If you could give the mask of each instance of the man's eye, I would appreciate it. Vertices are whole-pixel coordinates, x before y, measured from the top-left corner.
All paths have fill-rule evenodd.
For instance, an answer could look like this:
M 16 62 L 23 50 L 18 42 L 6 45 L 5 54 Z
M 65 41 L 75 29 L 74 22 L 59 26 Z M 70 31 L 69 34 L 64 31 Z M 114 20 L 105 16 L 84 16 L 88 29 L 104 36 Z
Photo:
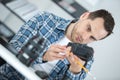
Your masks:
M 91 30 L 91 28 L 89 24 L 87 30 L 89 33 Z
M 95 39 L 91 36 L 90 39 L 93 40 Z
M 96 39 L 92 36 L 90 36 L 90 38 L 92 41 L 96 41 Z

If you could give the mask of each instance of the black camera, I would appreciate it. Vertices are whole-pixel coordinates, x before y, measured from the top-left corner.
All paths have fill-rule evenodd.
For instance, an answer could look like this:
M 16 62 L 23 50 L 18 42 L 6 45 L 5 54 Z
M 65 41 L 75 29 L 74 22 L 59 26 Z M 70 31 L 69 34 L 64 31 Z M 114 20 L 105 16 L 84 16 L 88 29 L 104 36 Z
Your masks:
M 39 53 L 43 51 L 45 47 L 44 37 L 43 39 L 41 36 L 37 35 L 35 36 L 28 40 L 28 41 L 21 49 L 21 50 L 17 56 L 20 61 L 27 66 L 29 66 L 39 57 Z
M 74 54 L 81 59 L 87 62 L 87 61 L 92 60 L 94 52 L 93 48 L 86 45 L 81 44 L 77 43 L 73 43 L 69 42 L 67 46 L 71 46 L 71 52 L 73 52 L 73 54 Z

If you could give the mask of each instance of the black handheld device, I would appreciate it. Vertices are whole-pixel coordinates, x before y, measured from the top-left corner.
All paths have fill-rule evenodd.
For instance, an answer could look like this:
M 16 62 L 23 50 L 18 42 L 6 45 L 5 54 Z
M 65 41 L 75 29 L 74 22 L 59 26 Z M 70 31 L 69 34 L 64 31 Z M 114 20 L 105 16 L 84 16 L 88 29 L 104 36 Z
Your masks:
M 71 46 L 71 52 L 73 52 L 73 54 L 74 54 L 81 59 L 85 61 L 88 61 L 92 59 L 93 58 L 93 54 L 94 52 L 93 48 L 86 45 L 81 44 L 77 43 L 73 43 L 69 42 L 67 46 Z
M 44 50 L 45 46 L 44 38 L 40 37 L 42 36 L 37 35 L 35 36 L 28 40 L 28 41 L 21 49 L 21 50 L 17 56 L 20 61 L 27 66 L 30 66 L 37 58 L 38 56 L 39 58 L 39 53 Z

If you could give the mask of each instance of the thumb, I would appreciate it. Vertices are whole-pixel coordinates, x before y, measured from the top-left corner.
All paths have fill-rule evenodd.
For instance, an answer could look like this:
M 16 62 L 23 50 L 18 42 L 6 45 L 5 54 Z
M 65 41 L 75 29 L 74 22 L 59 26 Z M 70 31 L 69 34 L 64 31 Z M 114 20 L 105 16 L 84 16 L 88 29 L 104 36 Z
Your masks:
M 66 51 L 65 52 L 67 57 L 70 56 L 71 48 L 72 47 L 67 47 Z

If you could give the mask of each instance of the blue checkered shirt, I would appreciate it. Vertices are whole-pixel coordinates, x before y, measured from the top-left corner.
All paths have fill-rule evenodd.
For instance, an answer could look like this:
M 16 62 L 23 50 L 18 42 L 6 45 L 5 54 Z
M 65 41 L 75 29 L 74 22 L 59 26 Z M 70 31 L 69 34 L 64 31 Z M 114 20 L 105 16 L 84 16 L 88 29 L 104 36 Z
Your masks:
M 20 50 L 26 43 L 29 39 L 38 33 L 38 34 L 44 38 L 45 38 L 47 46 L 46 47 L 43 52 L 40 53 L 38 58 L 34 63 L 33 65 L 38 64 L 44 63 L 42 61 L 42 56 L 43 56 L 45 51 L 48 49 L 51 44 L 58 41 L 64 37 L 65 37 L 65 31 L 67 27 L 72 21 L 73 20 L 66 20 L 51 13 L 46 12 L 42 12 L 40 13 L 39 13 L 32 18 L 22 26 L 18 32 L 10 42 L 16 49 L 16 50 L 20 51 Z M 59 60 L 55 67 L 54 67 L 50 73 L 49 78 L 46 80 L 64 80 L 62 79 L 67 80 L 83 80 L 86 76 L 86 74 L 83 69 L 81 72 L 77 74 L 73 74 L 73 73 L 69 71 L 68 67 L 69 63 L 67 60 L 68 59 L 63 59 L 65 60 Z M 93 60 L 89 61 L 88 61 L 85 67 L 88 69 L 90 69 L 91 65 L 93 62 Z

